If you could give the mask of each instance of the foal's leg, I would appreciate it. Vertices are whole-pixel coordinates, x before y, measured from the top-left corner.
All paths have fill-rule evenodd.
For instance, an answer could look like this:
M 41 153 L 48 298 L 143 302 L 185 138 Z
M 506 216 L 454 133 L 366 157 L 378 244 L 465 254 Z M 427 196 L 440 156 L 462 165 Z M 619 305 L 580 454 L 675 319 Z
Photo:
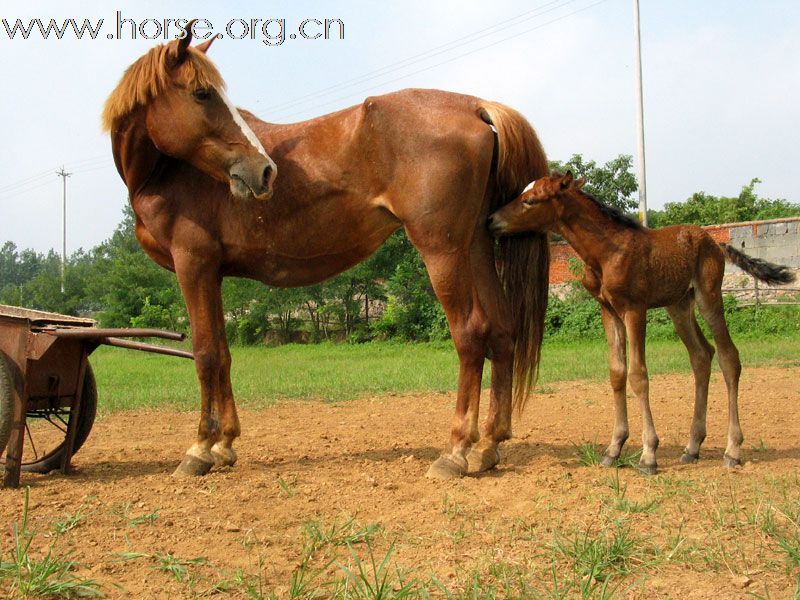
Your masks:
M 707 403 L 711 364 L 715 349 L 710 345 L 701 331 L 694 315 L 694 303 L 692 299 L 688 298 L 679 303 L 666 308 L 678 334 L 688 351 L 695 382 L 695 398 L 693 418 L 688 443 L 680 460 L 684 465 L 698 461 L 700 447 L 706 436 L 706 425 Z
M 449 451 L 445 452 L 432 464 L 427 473 L 428 478 L 446 479 L 463 476 L 467 470 L 466 456 L 472 444 L 479 440 L 477 424 L 482 372 L 486 351 L 487 321 L 472 283 L 469 260 L 466 251 L 445 254 L 423 255 L 433 287 L 446 313 L 460 363 L 457 391 L 456 411 L 452 421 Z
M 642 433 L 643 445 L 642 455 L 640 461 L 640 469 L 649 474 L 655 474 L 657 470 L 656 452 L 659 442 L 654 425 L 649 402 L 649 381 L 645 356 L 646 308 L 639 308 L 625 312 L 624 319 L 630 345 L 630 369 L 629 378 L 632 390 L 639 400 L 643 422 L 643 429 Z
M 187 254 L 175 258 L 176 273 L 187 308 L 192 328 L 192 340 L 195 365 L 200 385 L 201 411 L 197 440 L 187 451 L 183 460 L 174 473 L 177 476 L 205 475 L 214 465 L 216 461 L 211 449 L 220 438 L 220 409 L 223 404 L 221 378 L 222 370 L 229 368 L 229 358 L 225 338 L 221 292 L 221 276 L 213 266 L 203 264 L 193 255 Z M 225 352 L 220 352 L 224 344 Z
M 500 462 L 499 443 L 510 438 L 512 433 L 511 415 L 513 368 L 515 341 L 511 312 L 502 289 L 495 265 L 491 238 L 485 230 L 477 231 L 472 248 L 471 260 L 474 282 L 481 305 L 485 312 L 489 327 L 487 343 L 491 354 L 492 370 L 490 403 L 480 442 L 474 446 L 468 456 L 468 468 L 470 472 L 479 472 L 488 470 L 494 467 Z
M 738 412 L 738 387 L 741 370 L 741 365 L 738 351 L 731 339 L 725 319 L 721 291 L 721 283 L 709 284 L 700 283 L 701 287 L 696 295 L 699 308 L 710 328 L 717 346 L 719 364 L 725 380 L 728 396 L 728 439 L 723 461 L 724 466 L 733 467 L 741 464 L 741 446 L 744 438 L 740 426 Z
M 615 423 L 611 441 L 602 460 L 602 465 L 608 467 L 620 456 L 622 448 L 629 435 L 628 424 L 626 389 L 627 374 L 626 353 L 626 340 L 625 325 L 618 316 L 607 307 L 601 304 L 601 316 L 608 343 L 608 358 L 610 382 L 613 391 L 615 412 Z

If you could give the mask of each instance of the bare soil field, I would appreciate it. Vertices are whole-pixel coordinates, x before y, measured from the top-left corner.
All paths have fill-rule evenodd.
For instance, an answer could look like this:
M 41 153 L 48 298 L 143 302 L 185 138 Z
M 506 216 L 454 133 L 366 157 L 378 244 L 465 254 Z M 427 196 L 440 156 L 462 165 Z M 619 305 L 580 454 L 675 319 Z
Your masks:
M 653 598 L 795 597 L 800 556 L 800 418 L 800 367 L 746 369 L 742 378 L 740 409 L 745 438 L 744 466 L 730 471 L 720 466 L 726 437 L 726 398 L 720 373 L 712 374 L 707 437 L 699 463 L 682 467 L 678 461 L 689 431 L 694 387 L 690 374 L 658 376 L 651 381 L 652 407 L 660 440 L 658 476 L 645 476 L 632 467 L 609 469 L 581 464 L 579 446 L 594 441 L 604 448 L 612 430 L 611 394 L 608 385 L 574 381 L 540 389 L 515 425 L 515 438 L 504 445 L 504 461 L 494 472 L 444 483 L 423 476 L 445 441 L 454 402 L 453 394 L 391 396 L 338 403 L 288 401 L 260 411 L 243 411 L 238 465 L 192 480 L 170 478 L 196 428 L 196 414 L 172 412 L 123 412 L 99 418 L 70 475 L 23 475 L 23 484 L 30 486 L 29 527 L 37 532 L 30 555 L 39 558 L 50 548 L 78 563 L 75 574 L 97 581 L 104 596 L 115 598 L 297 597 L 342 595 L 346 585 L 357 598 L 360 565 L 367 581 L 376 569 L 396 595 L 407 585 L 436 597 L 601 597 L 603 580 L 607 596 Z M 13 542 L 12 527 L 22 521 L 24 490 L 0 490 L 0 550 L 5 561 Z M 639 408 L 631 398 L 629 451 L 640 448 Z

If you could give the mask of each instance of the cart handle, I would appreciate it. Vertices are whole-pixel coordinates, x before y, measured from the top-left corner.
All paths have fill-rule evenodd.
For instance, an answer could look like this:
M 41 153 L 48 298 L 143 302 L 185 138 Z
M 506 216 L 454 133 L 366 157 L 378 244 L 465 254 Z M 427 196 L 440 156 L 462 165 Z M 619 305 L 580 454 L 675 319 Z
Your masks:
M 176 332 L 157 329 L 143 328 L 44 328 L 43 332 L 54 336 L 66 338 L 88 340 L 97 340 L 102 338 L 115 337 L 153 337 L 178 341 L 182 341 L 186 338 L 184 334 Z

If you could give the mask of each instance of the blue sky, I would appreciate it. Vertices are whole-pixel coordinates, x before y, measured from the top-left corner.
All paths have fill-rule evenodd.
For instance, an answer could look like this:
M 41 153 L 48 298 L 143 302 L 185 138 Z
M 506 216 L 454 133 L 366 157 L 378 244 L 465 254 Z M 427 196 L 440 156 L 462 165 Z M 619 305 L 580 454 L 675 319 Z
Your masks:
M 21 2 L 4 0 L 0 13 L 3 19 L 105 19 L 100 39 L 9 39 L 0 23 L 0 79 L 6 84 L 0 98 L 3 138 L 0 148 L 0 240 L 44 251 L 61 245 L 61 182 L 53 172 L 62 164 L 73 174 L 68 183 L 68 252 L 91 247 L 110 236 L 121 217 L 127 194 L 112 164 L 108 137 L 99 130 L 101 106 L 126 67 L 157 42 L 144 39 L 107 40 L 105 33 L 115 31 L 115 11 L 135 20 L 197 17 L 209 19 L 220 32 L 232 18 L 285 18 L 287 35 L 305 18 L 340 18 L 345 24 L 345 40 L 290 40 L 269 48 L 260 40 L 217 40 L 210 54 L 228 83 L 229 97 L 267 121 L 284 122 L 308 118 L 360 102 L 364 97 L 407 87 L 432 87 L 473 94 L 507 103 L 524 113 L 537 129 L 550 158 L 565 159 L 575 152 L 601 162 L 636 150 L 631 0 L 438 1 L 240 2 L 227 7 L 218 2 Z M 684 199 L 696 191 L 733 195 L 754 176 L 762 179 L 759 194 L 800 202 L 800 185 L 795 177 L 800 120 L 800 3 L 768 0 L 757 2 L 710 0 L 641 1 L 649 207 Z

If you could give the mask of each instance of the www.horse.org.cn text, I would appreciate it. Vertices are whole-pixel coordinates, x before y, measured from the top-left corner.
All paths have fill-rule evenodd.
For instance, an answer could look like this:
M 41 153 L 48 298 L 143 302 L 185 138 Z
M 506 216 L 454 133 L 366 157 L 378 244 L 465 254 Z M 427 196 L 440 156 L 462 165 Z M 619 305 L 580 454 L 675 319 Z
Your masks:
M 219 39 L 246 40 L 259 41 L 267 46 L 279 46 L 288 40 L 344 40 L 345 26 L 343 20 L 338 18 L 305 18 L 295 23 L 290 23 L 284 18 L 235 17 L 220 25 L 216 25 L 208 19 L 200 18 L 191 21 L 186 18 L 174 18 L 170 17 L 134 19 L 123 15 L 121 11 L 116 11 L 114 20 L 68 18 L 63 20 L 34 18 L 28 20 L 3 18 L 0 34 L 13 41 L 36 39 L 58 40 L 67 39 L 94 40 L 100 39 L 115 40 L 161 40 L 166 41 L 183 38 L 190 27 L 193 39 L 206 40 L 215 36 Z

